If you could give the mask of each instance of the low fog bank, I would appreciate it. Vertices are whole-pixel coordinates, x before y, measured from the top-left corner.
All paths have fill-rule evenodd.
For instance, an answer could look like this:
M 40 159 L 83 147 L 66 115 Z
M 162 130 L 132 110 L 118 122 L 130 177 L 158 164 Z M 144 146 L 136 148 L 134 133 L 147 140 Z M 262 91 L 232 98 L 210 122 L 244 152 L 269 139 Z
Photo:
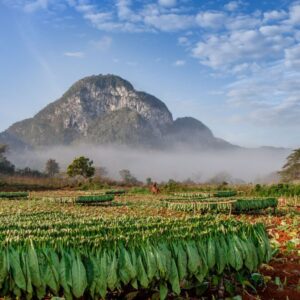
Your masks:
M 229 151 L 211 151 L 207 152 L 187 151 L 161 151 L 134 149 L 122 146 L 108 146 L 81 145 L 77 146 L 63 146 L 50 148 L 46 148 L 33 151 L 26 151 L 21 154 L 10 154 L 9 158 L 17 167 L 22 168 L 26 166 L 43 171 L 46 161 L 50 158 L 56 159 L 60 166 L 63 172 L 75 157 L 83 155 L 88 157 L 93 160 L 96 167 L 105 167 L 108 172 L 108 176 L 115 179 L 120 179 L 119 174 L 119 170 L 124 169 L 129 169 L 134 176 L 143 181 L 149 176 L 156 181 L 166 181 L 170 179 L 181 181 L 185 180 L 189 178 L 196 182 L 204 182 L 221 172 L 227 172 L 234 178 L 243 180 L 246 182 L 251 182 L 264 177 L 273 172 L 280 170 L 286 158 L 289 154 L 289 150 L 279 149 L 241 149 Z

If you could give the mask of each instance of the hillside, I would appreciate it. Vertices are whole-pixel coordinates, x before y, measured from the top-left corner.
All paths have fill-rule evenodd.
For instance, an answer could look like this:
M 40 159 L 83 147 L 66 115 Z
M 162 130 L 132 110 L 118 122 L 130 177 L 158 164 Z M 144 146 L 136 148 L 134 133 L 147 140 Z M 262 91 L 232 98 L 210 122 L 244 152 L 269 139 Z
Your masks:
M 174 120 L 171 113 L 162 101 L 149 94 L 135 90 L 132 84 L 118 76 L 110 75 L 98 75 L 84 78 L 72 85 L 61 98 L 48 105 L 33 117 L 16 123 L 0 134 L 0 143 L 8 144 L 11 149 L 35 148 L 45 146 L 70 145 L 82 143 L 102 144 L 120 144 L 130 146 L 135 146 L 159 148 L 165 148 L 181 146 L 199 149 L 221 149 L 234 148 L 236 147 L 221 139 L 216 138 L 208 127 L 201 122 L 191 117 L 185 117 Z

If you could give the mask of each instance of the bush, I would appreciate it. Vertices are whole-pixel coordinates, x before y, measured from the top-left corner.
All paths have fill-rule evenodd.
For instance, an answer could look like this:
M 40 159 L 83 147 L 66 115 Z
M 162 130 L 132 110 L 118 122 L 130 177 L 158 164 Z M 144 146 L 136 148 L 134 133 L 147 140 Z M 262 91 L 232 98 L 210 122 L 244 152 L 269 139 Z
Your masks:
M 300 185 L 294 184 L 287 184 L 279 183 L 281 184 L 276 184 L 268 186 L 269 185 L 261 185 L 257 184 L 254 189 L 254 193 L 258 196 L 269 197 L 275 197 L 286 196 L 291 197 L 296 196 L 300 196 Z
M 29 194 L 28 192 L 0 192 L 0 200 L 1 198 L 4 199 L 21 199 L 28 198 Z
M 85 204 L 94 203 L 110 202 L 115 199 L 113 195 L 95 195 L 93 196 L 81 196 L 77 197 L 76 202 L 77 203 Z

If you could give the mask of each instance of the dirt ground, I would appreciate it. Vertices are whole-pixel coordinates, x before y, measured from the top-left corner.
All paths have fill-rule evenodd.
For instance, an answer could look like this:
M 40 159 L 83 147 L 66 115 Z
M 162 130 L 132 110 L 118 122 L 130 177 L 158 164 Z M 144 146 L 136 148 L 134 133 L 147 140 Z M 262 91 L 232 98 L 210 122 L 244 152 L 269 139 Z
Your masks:
M 257 295 L 244 293 L 241 299 L 250 300 L 300 300 L 300 213 L 300 207 L 296 207 L 290 208 L 284 207 L 279 209 L 279 213 L 278 216 L 253 216 L 249 217 L 253 222 L 261 221 L 265 223 L 268 229 L 269 236 L 273 245 L 275 245 L 278 249 L 278 254 L 270 261 L 268 265 L 263 265 L 260 270 L 264 277 L 266 282 L 266 287 L 259 289 Z

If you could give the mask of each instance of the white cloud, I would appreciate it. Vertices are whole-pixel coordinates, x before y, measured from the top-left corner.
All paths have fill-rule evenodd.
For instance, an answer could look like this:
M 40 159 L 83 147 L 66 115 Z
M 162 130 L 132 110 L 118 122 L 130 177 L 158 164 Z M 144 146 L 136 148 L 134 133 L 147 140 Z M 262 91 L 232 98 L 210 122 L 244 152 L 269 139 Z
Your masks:
M 225 5 L 224 8 L 229 11 L 233 11 L 237 10 L 240 6 L 241 5 L 240 1 L 231 1 Z
M 107 31 L 125 31 L 125 26 L 126 25 L 122 26 L 122 23 L 120 23 L 113 21 L 113 17 L 111 13 L 103 12 L 98 12 L 90 11 L 86 13 L 84 13 L 84 18 L 91 22 L 91 24 L 97 28 L 97 29 Z
M 182 36 L 178 38 L 178 44 L 184 46 L 188 46 L 190 45 L 190 41 L 189 41 L 188 37 L 184 36 Z
M 195 24 L 193 16 L 173 14 L 169 14 L 151 15 L 145 16 L 144 20 L 145 24 L 153 27 L 162 31 L 174 31 L 183 30 L 189 28 Z
M 111 13 L 101 12 L 95 12 L 89 11 L 88 13 L 83 16 L 94 24 L 96 25 L 99 24 L 104 24 L 110 22 L 112 19 L 112 15 Z
M 239 75 L 241 74 L 243 75 L 248 73 L 252 73 L 256 72 L 260 70 L 260 66 L 256 63 L 249 63 L 245 62 L 234 66 L 232 69 L 228 70 L 230 74 L 231 73 L 235 75 Z
M 108 11 L 104 11 L 93 5 L 87 3 L 81 4 L 76 5 L 76 10 L 82 13 L 84 18 L 87 20 L 96 28 L 103 31 L 107 31 L 133 32 L 138 32 L 146 30 L 141 22 L 139 23 L 135 23 L 141 20 L 141 17 L 130 9 L 129 5 L 132 3 L 128 0 L 117 0 L 116 5 L 116 12 L 112 9 Z M 115 13 L 118 17 L 116 18 Z
M 223 26 L 226 20 L 226 16 L 224 13 L 220 12 L 201 12 L 197 15 L 196 20 L 197 22 L 200 27 L 209 28 L 219 28 Z
M 75 5 L 76 10 L 82 13 L 84 18 L 89 21 L 90 21 L 93 26 L 100 30 L 107 31 L 134 32 L 151 32 L 159 30 L 160 31 L 177 31 L 191 28 L 191 27 L 195 26 L 195 15 L 182 13 L 180 9 L 171 7 L 176 5 L 176 1 L 165 0 L 158 3 L 146 3 L 137 9 L 133 9 L 132 0 L 115 0 L 115 4 L 111 8 L 106 10 L 102 9 L 98 6 L 89 4 L 88 1 Z
M 82 52 L 64 52 L 64 56 L 76 58 L 82 58 L 84 57 L 84 53 Z
M 263 15 L 264 19 L 263 18 L 264 22 L 275 21 L 282 19 L 287 17 L 287 12 L 283 10 L 278 11 L 276 10 L 272 10 L 274 11 L 269 11 L 264 13 Z
M 162 6 L 168 7 L 172 7 L 176 5 L 177 3 L 177 1 L 175 0 L 158 0 L 158 3 Z
M 286 25 L 267 25 L 265 26 L 261 26 L 259 29 L 259 30 L 263 35 L 268 36 L 273 36 L 273 37 L 277 35 L 282 35 L 280 34 L 292 32 L 292 28 L 290 26 Z
M 117 0 L 116 4 L 118 11 L 118 15 L 120 19 L 129 19 L 127 18 L 131 17 L 132 12 L 129 7 L 129 6 L 131 3 L 131 1 L 129 0 Z
M 291 6 L 289 14 L 289 22 L 295 25 L 298 25 L 299 27 L 300 21 L 300 4 L 294 4 L 296 5 Z
M 185 30 L 193 33 L 193 38 L 187 38 L 186 34 L 178 37 L 178 44 L 187 48 L 200 63 L 216 70 L 228 70 L 232 73 L 241 74 L 243 69 L 246 73 L 255 66 L 262 64 L 266 61 L 270 61 L 284 58 L 285 50 L 293 47 L 300 38 L 300 30 L 295 30 L 300 23 L 300 4 L 295 3 L 285 10 L 259 11 L 249 13 L 241 12 L 240 7 L 245 3 L 239 0 L 230 1 L 225 5 L 223 10 L 218 11 L 204 10 L 197 13 L 188 9 L 188 5 L 179 5 L 179 1 L 171 0 L 163 0 L 141 1 L 139 5 L 133 5 L 133 0 L 119 0 L 109 1 L 110 6 L 100 6 L 97 1 L 83 0 L 62 0 L 67 4 L 82 14 L 84 18 L 96 28 L 102 31 L 113 32 L 176 32 Z M 54 0 L 19 0 L 27 6 L 27 10 L 32 12 L 38 9 L 53 6 Z M 107 37 L 93 43 L 101 49 L 109 48 L 111 44 L 111 38 Z M 196 36 L 200 36 L 199 40 L 195 42 Z M 287 55 L 291 52 L 287 51 Z
M 112 39 L 110 36 L 104 36 L 102 37 L 98 40 L 95 41 L 91 41 L 91 43 L 96 49 L 104 51 L 109 49 L 111 46 L 113 40 Z
M 130 9 L 130 4 L 131 6 L 132 2 L 131 0 L 117 0 L 117 2 L 116 3 L 118 16 L 120 20 L 128 20 L 132 22 L 137 22 L 141 20 L 141 16 L 135 13 Z
M 75 5 L 76 10 L 83 13 L 89 12 L 93 12 L 95 8 L 93 5 L 87 4 L 77 4 L 79 5 Z
M 226 23 L 226 28 L 229 30 L 241 30 L 254 29 L 258 27 L 262 22 L 260 18 L 260 17 L 253 15 L 238 15 L 228 19 Z
M 186 63 L 186 61 L 184 60 L 176 60 L 173 65 L 177 67 L 180 67 L 185 65 Z
M 213 68 L 219 68 L 230 67 L 235 64 L 239 64 L 245 62 L 253 62 L 262 60 L 267 58 L 269 59 L 278 57 L 285 47 L 289 45 L 292 41 L 288 38 L 281 38 L 277 39 L 274 37 L 267 39 L 257 30 L 247 30 L 243 31 L 233 31 L 227 34 L 219 35 L 211 35 L 206 40 L 198 42 L 198 44 L 194 47 L 193 52 L 194 57 L 198 58 L 202 64 L 206 65 Z
M 291 23 L 296 22 L 298 15 L 298 5 L 292 5 L 289 10 L 276 10 L 264 13 L 260 11 L 248 14 L 242 14 L 239 12 L 228 13 L 219 11 L 202 11 L 197 16 L 197 22 L 202 27 L 202 31 L 201 37 L 197 43 L 192 46 L 192 55 L 196 58 L 198 58 L 200 63 L 214 69 L 217 72 L 223 72 L 240 75 L 244 72 L 246 73 L 253 72 L 257 69 L 273 61 L 284 59 L 285 50 L 294 46 L 300 38 L 300 31 Z M 286 53 L 291 56 L 294 50 L 288 50 Z M 183 39 L 180 44 L 185 44 Z M 190 49 L 190 45 L 185 46 Z
M 47 9 L 48 7 L 48 0 L 37 0 L 32 2 L 26 3 L 24 5 L 24 11 L 30 13 L 32 13 L 38 10 L 43 9 Z
M 289 68 L 297 69 L 300 70 L 300 44 L 299 44 L 295 46 L 287 49 L 285 51 L 285 65 Z
M 243 122 L 248 121 L 257 124 L 261 124 L 273 126 L 291 126 L 300 125 L 300 78 L 299 73 L 289 71 L 284 62 L 280 61 L 273 65 L 259 70 L 251 76 L 235 82 L 228 87 L 227 99 L 230 106 L 238 106 L 240 112 L 244 111 L 244 114 L 240 114 L 240 118 Z

